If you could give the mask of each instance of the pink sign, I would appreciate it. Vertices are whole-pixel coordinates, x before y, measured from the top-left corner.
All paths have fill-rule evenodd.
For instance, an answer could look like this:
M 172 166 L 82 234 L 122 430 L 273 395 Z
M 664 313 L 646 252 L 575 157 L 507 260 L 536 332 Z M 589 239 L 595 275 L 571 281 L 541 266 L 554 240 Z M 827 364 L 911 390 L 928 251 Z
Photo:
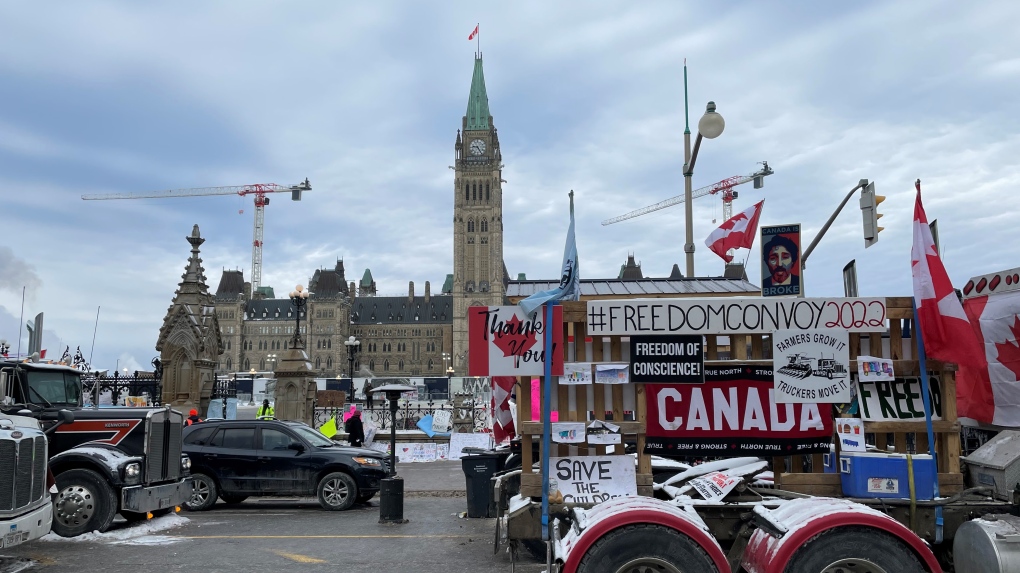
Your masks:
M 542 421 L 541 385 L 541 379 L 532 379 L 532 421 Z M 558 422 L 559 420 L 557 411 L 550 411 L 551 422 Z

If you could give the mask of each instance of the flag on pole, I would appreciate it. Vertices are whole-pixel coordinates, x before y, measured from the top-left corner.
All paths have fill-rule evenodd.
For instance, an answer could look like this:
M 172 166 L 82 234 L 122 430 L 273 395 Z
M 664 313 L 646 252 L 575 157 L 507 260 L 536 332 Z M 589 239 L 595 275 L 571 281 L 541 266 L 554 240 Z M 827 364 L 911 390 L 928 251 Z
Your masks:
M 69 345 L 67 345 L 61 357 L 60 362 L 70 365 L 72 359 L 71 355 L 69 351 Z
M 968 318 L 964 311 L 936 249 L 921 199 L 920 180 L 915 183 L 917 191 L 913 223 L 913 243 L 911 257 L 913 288 L 919 323 L 927 354 L 936 359 L 961 365 L 981 367 L 986 365 L 984 354 Z
M 479 25 L 476 25 L 476 26 L 469 36 L 468 39 L 469 41 L 472 40 L 478 35 L 479 31 Z
M 559 285 L 552 289 L 535 293 L 518 303 L 526 315 L 532 314 L 538 307 L 547 302 L 555 300 L 579 300 L 580 294 L 580 281 L 578 265 L 578 256 L 575 239 L 575 230 L 573 198 L 573 190 L 569 193 L 570 201 L 570 220 L 561 268 L 561 277 Z
M 515 437 L 515 427 L 511 410 L 510 399 L 517 379 L 513 376 L 494 376 L 491 378 L 492 390 L 491 396 L 492 404 L 493 434 L 494 440 L 497 445 Z
M 332 417 L 318 429 L 324 436 L 328 438 L 332 438 L 337 432 L 336 420 L 334 415 L 334 417 Z
M 729 250 L 739 248 L 751 248 L 757 233 L 757 228 L 764 201 L 762 201 L 729 219 L 711 233 L 706 240 L 706 244 L 710 250 L 719 256 L 728 264 L 734 258 L 728 254 Z

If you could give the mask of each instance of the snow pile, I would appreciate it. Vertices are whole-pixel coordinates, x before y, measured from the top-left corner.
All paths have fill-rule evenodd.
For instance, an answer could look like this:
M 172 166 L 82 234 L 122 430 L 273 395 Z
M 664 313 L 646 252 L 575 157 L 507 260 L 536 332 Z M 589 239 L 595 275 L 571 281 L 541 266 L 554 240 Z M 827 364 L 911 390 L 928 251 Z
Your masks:
M 174 514 L 157 518 L 126 527 L 111 530 L 104 533 L 94 531 L 70 538 L 62 537 L 52 532 L 42 537 L 39 541 L 59 542 L 104 542 L 113 544 L 136 545 L 162 545 L 176 543 L 184 540 L 184 538 L 159 535 L 152 534 L 182 526 L 190 522 L 188 518 Z

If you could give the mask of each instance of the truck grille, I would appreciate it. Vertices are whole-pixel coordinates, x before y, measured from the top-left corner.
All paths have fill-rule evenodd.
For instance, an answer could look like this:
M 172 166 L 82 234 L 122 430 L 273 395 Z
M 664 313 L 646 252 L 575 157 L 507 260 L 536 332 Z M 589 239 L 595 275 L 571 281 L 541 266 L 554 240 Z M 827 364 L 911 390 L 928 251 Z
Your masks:
M 161 410 L 152 414 L 149 419 L 146 443 L 145 481 L 149 483 L 179 479 L 181 470 L 180 463 L 182 444 L 183 414 L 172 410 Z
M 45 494 L 47 445 L 45 436 L 36 436 L 17 439 L 0 441 L 0 511 L 16 511 L 29 506 L 38 501 Z

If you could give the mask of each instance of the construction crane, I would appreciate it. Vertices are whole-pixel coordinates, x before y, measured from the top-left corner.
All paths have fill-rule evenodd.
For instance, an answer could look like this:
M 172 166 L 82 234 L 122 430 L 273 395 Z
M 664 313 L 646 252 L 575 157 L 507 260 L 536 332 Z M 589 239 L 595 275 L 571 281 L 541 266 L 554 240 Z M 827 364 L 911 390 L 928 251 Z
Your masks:
M 732 201 L 738 197 L 738 193 L 732 188 L 750 181 L 754 181 L 754 188 L 759 190 L 763 185 L 763 178 L 774 173 L 765 160 L 761 169 L 754 173 L 747 175 L 731 177 L 708 186 L 697 189 L 692 192 L 692 199 L 708 195 L 721 195 L 723 203 L 723 221 L 727 220 L 732 217 Z M 676 205 L 684 202 L 686 197 L 682 194 L 643 208 L 612 218 L 602 221 L 603 226 L 612 224 Z
M 261 282 L 263 236 L 264 232 L 264 209 L 269 203 L 268 193 L 290 192 L 294 201 L 300 201 L 302 192 L 311 190 L 310 181 L 306 178 L 303 182 L 290 186 L 282 186 L 273 183 L 169 190 L 137 193 L 87 194 L 82 195 L 82 200 L 102 200 L 191 197 L 225 195 L 254 195 L 255 213 L 253 235 L 251 288 L 253 293 L 257 291 Z

